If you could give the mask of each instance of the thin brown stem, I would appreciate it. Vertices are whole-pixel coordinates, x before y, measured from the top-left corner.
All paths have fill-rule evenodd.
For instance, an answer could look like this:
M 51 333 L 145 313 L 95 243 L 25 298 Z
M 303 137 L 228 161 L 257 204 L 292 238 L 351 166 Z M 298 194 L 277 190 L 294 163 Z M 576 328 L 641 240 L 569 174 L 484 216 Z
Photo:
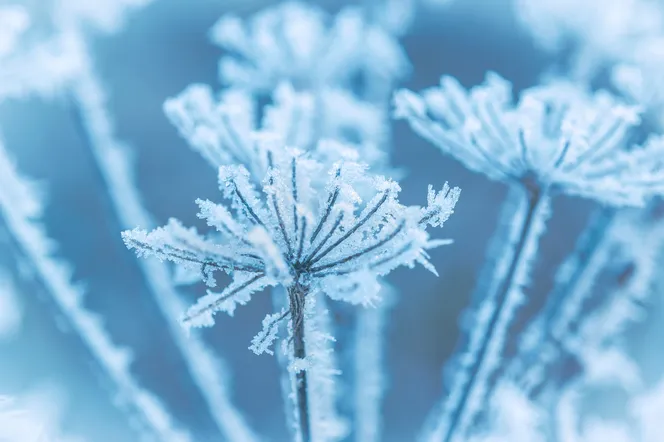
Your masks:
M 304 318 L 305 298 L 309 290 L 306 286 L 296 283 L 288 289 L 293 335 L 293 355 L 294 359 L 304 359 L 306 356 L 305 339 L 305 323 Z M 309 415 L 307 383 L 307 375 L 306 370 L 301 369 L 295 375 L 295 390 L 296 405 L 298 413 L 298 422 L 300 433 L 302 437 L 302 442 L 310 442 L 311 438 L 310 419 Z

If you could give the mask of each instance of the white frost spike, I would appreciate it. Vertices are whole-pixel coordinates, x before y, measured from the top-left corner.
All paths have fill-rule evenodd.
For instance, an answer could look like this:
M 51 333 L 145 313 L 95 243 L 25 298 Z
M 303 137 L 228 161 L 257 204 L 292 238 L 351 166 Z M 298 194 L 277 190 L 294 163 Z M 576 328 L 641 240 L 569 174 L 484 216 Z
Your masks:
M 286 318 L 288 311 L 282 308 L 282 311 L 272 314 L 267 315 L 262 322 L 263 329 L 253 338 L 251 346 L 248 348 L 258 355 L 263 353 L 267 353 L 273 356 L 274 352 L 270 348 L 277 338 L 277 334 L 279 329 L 279 322 Z
M 9 230 L 34 268 L 38 277 L 49 292 L 57 305 L 121 395 L 150 430 L 164 440 L 189 441 L 190 437 L 175 426 L 172 419 L 161 403 L 142 388 L 129 369 L 130 355 L 126 349 L 116 347 L 97 316 L 85 309 L 81 302 L 83 295 L 81 290 L 70 283 L 68 266 L 51 257 L 54 247 L 53 243 L 46 235 L 39 221 L 42 211 L 41 199 L 33 192 L 31 183 L 20 176 L 9 159 L 4 147 L 0 144 L 0 210 Z
M 219 293 L 208 292 L 206 296 L 200 297 L 196 304 L 189 308 L 182 321 L 186 327 L 194 327 L 211 326 L 215 324 L 212 315 L 218 311 L 222 311 L 232 316 L 237 306 L 246 304 L 250 299 L 253 292 L 259 291 L 268 285 L 275 285 L 269 281 L 272 281 L 261 274 L 253 275 L 248 274 L 235 278 L 232 284 L 227 287 L 223 292 Z

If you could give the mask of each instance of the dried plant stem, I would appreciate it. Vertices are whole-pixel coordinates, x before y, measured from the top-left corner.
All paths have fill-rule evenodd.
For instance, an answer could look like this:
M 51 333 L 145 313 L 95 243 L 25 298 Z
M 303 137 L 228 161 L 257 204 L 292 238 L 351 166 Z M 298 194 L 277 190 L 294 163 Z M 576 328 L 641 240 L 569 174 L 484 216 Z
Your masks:
M 512 377 L 520 379 L 531 396 L 538 395 L 546 380 L 546 371 L 560 356 L 561 335 L 569 332 L 573 322 L 579 319 L 582 305 L 588 298 L 600 273 L 610 259 L 615 241 L 607 235 L 613 224 L 615 210 L 603 207 L 593 218 L 578 243 L 574 252 L 559 269 L 556 279 L 556 285 L 548 297 L 546 305 L 539 320 L 531 326 L 539 339 L 523 345 L 521 352 L 510 369 Z
M 489 294 L 487 301 L 493 305 L 489 315 L 479 317 L 486 324 L 475 351 L 469 352 L 467 356 L 469 357 L 466 381 L 462 393 L 454 397 L 455 400 L 448 409 L 449 417 L 441 439 L 446 442 L 457 440 L 457 435 L 463 433 L 472 420 L 477 407 L 486 393 L 487 385 L 502 350 L 508 329 L 522 296 L 521 287 L 529 272 L 531 262 L 534 254 L 533 245 L 542 233 L 541 220 L 548 215 L 548 196 L 546 192 L 534 189 L 527 192 L 526 212 L 519 227 L 510 262 L 495 295 Z
M 309 290 L 306 286 L 296 283 L 288 289 L 293 335 L 293 357 L 295 361 L 306 359 L 305 336 L 305 320 L 304 316 L 305 298 Z M 299 431 L 302 442 L 311 442 L 311 433 L 308 400 L 307 377 L 307 370 L 301 369 L 295 373 L 295 398 L 297 410 Z

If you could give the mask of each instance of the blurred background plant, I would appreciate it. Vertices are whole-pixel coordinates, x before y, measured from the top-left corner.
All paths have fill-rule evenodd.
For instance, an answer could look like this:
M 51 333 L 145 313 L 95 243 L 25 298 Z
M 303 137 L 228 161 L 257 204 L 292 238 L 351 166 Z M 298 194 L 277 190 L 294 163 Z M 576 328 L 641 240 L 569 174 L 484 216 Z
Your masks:
M 260 181 L 268 165 L 266 157 L 245 144 L 260 131 L 307 152 L 326 165 L 342 160 L 370 163 L 372 171 L 399 179 L 402 205 L 424 205 L 424 188 L 441 189 L 446 180 L 464 190 L 455 212 L 435 238 L 453 238 L 454 244 L 429 252 L 438 279 L 423 268 L 397 269 L 387 277 L 373 308 L 317 299 L 318 324 L 331 336 L 320 362 L 334 374 L 312 393 L 313 440 L 400 441 L 660 441 L 659 423 L 664 409 L 664 359 L 656 349 L 663 334 L 661 192 L 662 50 L 664 4 L 659 0 L 586 1 L 532 0 L 389 0 L 312 2 L 127 0 L 1 0 L 0 15 L 0 392 L 19 399 L 0 402 L 0 441 L 27 441 L 24 431 L 44 427 L 43 440 L 134 441 L 305 440 L 293 416 L 283 357 L 257 356 L 247 348 L 266 312 L 280 311 L 283 293 L 257 297 L 212 328 L 184 332 L 180 315 L 206 291 L 194 272 L 152 259 L 138 259 L 123 246 L 120 231 L 166 224 L 171 216 L 202 229 L 193 202 L 198 198 L 219 201 L 216 167 L 241 163 Z M 393 121 L 392 92 L 401 86 L 422 94 L 423 102 L 399 91 L 395 109 L 410 122 Z

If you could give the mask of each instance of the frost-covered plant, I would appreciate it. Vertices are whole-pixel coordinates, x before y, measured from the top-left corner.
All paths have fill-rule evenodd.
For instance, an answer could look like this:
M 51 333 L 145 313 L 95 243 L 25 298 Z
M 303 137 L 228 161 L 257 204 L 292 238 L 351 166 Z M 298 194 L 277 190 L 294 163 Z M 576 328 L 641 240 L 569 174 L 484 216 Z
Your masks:
M 629 57 L 641 39 L 655 36 L 661 33 L 664 25 L 664 9 L 658 0 L 613 0 L 609 2 L 598 0 L 587 0 L 583 2 L 575 2 L 571 0 L 515 0 L 514 9 L 521 21 L 541 46 L 548 50 L 560 53 L 571 47 L 572 51 L 571 74 L 581 79 L 590 80 L 602 68 Z
M 204 237 L 172 219 L 167 226 L 148 232 L 139 229 L 122 233 L 125 243 L 142 255 L 150 255 L 198 268 L 208 287 L 216 286 L 214 272 L 221 271 L 231 275 L 233 282 L 220 292 L 210 291 L 188 310 L 183 319 L 185 326 L 212 326 L 214 312 L 223 311 L 232 315 L 237 306 L 248 302 L 252 294 L 270 286 L 283 286 L 287 293 L 289 307 L 264 319 L 263 329 L 253 340 L 250 348 L 258 354 L 268 352 L 276 337 L 276 328 L 281 320 L 289 319 L 292 336 L 287 345 L 294 359 L 290 368 L 296 373 L 300 431 L 304 440 L 311 440 L 307 408 L 307 367 L 313 363 L 306 355 L 306 315 L 316 315 L 308 306 L 316 293 L 324 293 L 332 299 L 363 305 L 378 302 L 379 278 L 399 266 L 418 263 L 435 272 L 428 261 L 425 250 L 450 243 L 446 240 L 430 240 L 426 226 L 441 226 L 452 213 L 460 191 L 445 185 L 439 193 L 430 188 L 427 207 L 401 205 L 398 201 L 399 185 L 394 181 L 368 173 L 365 166 L 352 161 L 337 162 L 328 171 L 325 165 L 294 150 L 272 147 L 260 142 L 257 147 L 266 149 L 267 167 L 261 192 L 252 184 L 249 171 L 242 165 L 223 166 L 219 168 L 220 189 L 229 202 L 228 207 L 199 199 L 199 216 L 217 231 Z M 369 185 L 373 188 L 373 196 L 363 205 L 355 187 Z M 329 174 L 324 190 L 316 190 L 315 180 L 323 173 Z
M 440 87 L 426 90 L 420 95 L 401 90 L 395 97 L 397 116 L 406 118 L 416 132 L 471 169 L 524 191 L 503 253 L 496 267 L 488 293 L 482 293 L 466 352 L 458 361 L 449 399 L 432 417 L 426 439 L 451 441 L 466 434 L 488 391 L 490 379 L 498 367 L 509 327 L 519 306 L 525 299 L 522 289 L 528 282 L 531 267 L 536 256 L 538 239 L 544 231 L 549 212 L 550 195 L 557 192 L 590 198 L 610 206 L 640 206 L 664 188 L 664 169 L 660 160 L 664 147 L 660 139 L 653 138 L 642 146 L 632 147 L 628 143 L 630 130 L 639 122 L 638 109 L 621 104 L 606 93 L 590 94 L 569 84 L 557 82 L 523 91 L 518 102 L 513 104 L 510 84 L 496 74 L 489 74 L 485 83 L 466 92 L 452 77 L 442 77 Z
M 286 2 L 257 13 L 247 23 L 235 15 L 225 15 L 215 25 L 210 33 L 212 41 L 230 53 L 222 57 L 219 64 L 219 76 L 223 84 L 241 87 L 255 92 L 268 94 L 283 81 L 288 81 L 298 90 L 316 91 L 325 86 L 337 86 L 353 88 L 354 82 L 366 75 L 372 79 L 366 86 L 370 88 L 382 83 L 388 85 L 408 73 L 409 66 L 406 56 L 398 43 L 382 26 L 367 21 L 361 8 L 346 7 L 333 18 L 318 7 L 299 2 Z
M 290 84 L 283 83 L 272 93 L 272 104 L 264 107 L 262 121 L 258 121 L 259 107 L 254 98 L 246 92 L 238 89 L 227 89 L 215 95 L 209 86 L 201 84 L 192 84 L 177 96 L 166 100 L 163 107 L 167 115 L 191 147 L 200 154 L 214 167 L 231 164 L 244 164 L 255 177 L 263 177 L 267 163 L 265 151 L 257 147 L 254 134 L 261 131 L 270 133 L 271 137 L 279 140 L 288 146 L 294 146 L 313 153 L 323 162 L 333 162 L 349 155 L 359 157 L 375 170 L 386 168 L 388 160 L 385 148 L 389 134 L 383 110 L 374 104 L 360 101 L 343 89 L 324 88 L 315 97 L 312 93 L 295 91 Z M 353 150 L 338 143 L 352 144 Z M 332 143 L 320 144 L 319 140 L 328 140 Z

